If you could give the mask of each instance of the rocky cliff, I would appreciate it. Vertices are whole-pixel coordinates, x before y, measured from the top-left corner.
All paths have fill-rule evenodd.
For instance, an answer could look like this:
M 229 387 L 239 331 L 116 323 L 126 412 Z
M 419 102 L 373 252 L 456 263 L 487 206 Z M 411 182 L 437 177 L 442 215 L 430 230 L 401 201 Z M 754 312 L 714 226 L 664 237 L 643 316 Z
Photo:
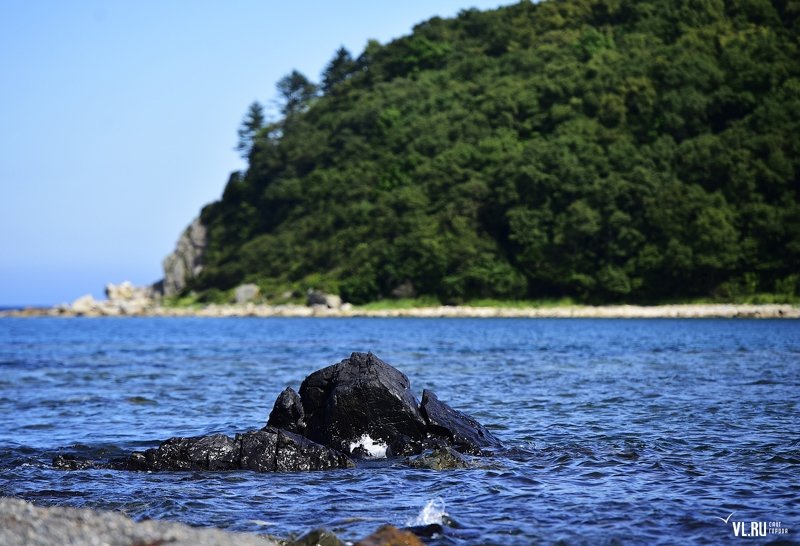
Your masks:
M 178 294 L 186 287 L 189 280 L 197 276 L 203 270 L 205 250 L 207 245 L 207 229 L 197 217 L 184 231 L 178 240 L 174 251 L 164 259 L 163 264 L 164 275 L 163 284 L 163 293 L 166 297 Z

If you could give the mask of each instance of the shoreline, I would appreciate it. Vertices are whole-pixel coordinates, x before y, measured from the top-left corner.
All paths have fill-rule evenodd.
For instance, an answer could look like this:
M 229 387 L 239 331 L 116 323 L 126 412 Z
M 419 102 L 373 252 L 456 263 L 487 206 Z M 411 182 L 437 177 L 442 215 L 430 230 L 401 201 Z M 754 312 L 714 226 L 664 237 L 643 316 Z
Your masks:
M 31 308 L 0 311 L 0 318 L 5 317 L 194 317 L 222 318 L 227 317 L 318 317 L 341 318 L 361 317 L 366 318 L 604 318 L 623 319 L 662 318 L 737 318 L 800 319 L 800 306 L 788 304 L 674 304 L 649 306 L 629 305 L 538 307 L 515 307 L 439 306 L 398 309 L 362 309 L 346 305 L 339 308 L 330 308 L 323 306 L 249 304 L 237 305 L 226 305 L 212 304 L 201 307 L 171 307 L 155 304 L 139 306 L 127 306 L 102 301 L 92 308 L 77 310 L 65 305 L 47 308 Z

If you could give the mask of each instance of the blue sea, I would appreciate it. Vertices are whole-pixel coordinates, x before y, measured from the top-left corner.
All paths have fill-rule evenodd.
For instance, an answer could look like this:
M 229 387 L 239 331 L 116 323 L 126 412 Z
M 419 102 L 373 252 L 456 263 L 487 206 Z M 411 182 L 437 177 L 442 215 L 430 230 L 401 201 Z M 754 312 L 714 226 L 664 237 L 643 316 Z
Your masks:
M 25 498 L 38 505 L 58 505 L 118 510 L 136 519 L 153 518 L 280 536 L 300 535 L 314 528 L 328 528 L 347 540 L 359 539 L 382 524 L 444 523 L 444 535 L 427 541 L 433 545 L 633 544 L 792 544 L 800 538 L 800 322 L 763 320 L 395 319 L 1 318 L 0 327 L 0 495 Z M 307 374 L 347 357 L 352 351 L 371 351 L 406 374 L 417 396 L 427 387 L 450 405 L 475 417 L 504 442 L 506 449 L 468 470 L 436 471 L 406 468 L 401 459 L 364 463 L 354 469 L 304 473 L 262 474 L 245 471 L 144 473 L 104 470 L 64 471 L 52 469 L 51 457 L 62 452 L 101 459 L 151 447 L 168 437 L 237 432 L 263 427 L 276 397 L 285 386 L 297 388 Z

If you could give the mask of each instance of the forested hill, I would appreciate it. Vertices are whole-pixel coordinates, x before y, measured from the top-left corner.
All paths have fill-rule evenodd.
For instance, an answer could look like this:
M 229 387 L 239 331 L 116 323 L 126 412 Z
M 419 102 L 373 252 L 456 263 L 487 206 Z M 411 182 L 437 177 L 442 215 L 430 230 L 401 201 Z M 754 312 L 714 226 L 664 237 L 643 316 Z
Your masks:
M 282 119 L 265 121 L 258 103 L 251 107 L 242 126 L 240 148 L 249 160 L 249 169 L 231 176 L 221 200 L 205 207 L 200 220 L 209 227 L 205 269 L 189 288 L 213 295 L 244 282 L 257 282 L 267 295 L 315 287 L 339 293 L 354 304 L 403 293 L 434 296 L 447 303 L 483 298 L 569 298 L 592 302 L 648 302 L 697 297 L 731 298 L 758 292 L 797 294 L 800 268 L 800 2 L 793 0 L 546 0 L 536 4 L 524 2 L 490 12 L 464 11 L 454 19 L 435 18 L 418 25 L 412 34 L 384 45 L 371 41 L 357 57 L 341 48 L 316 83 L 295 71 L 279 82 Z

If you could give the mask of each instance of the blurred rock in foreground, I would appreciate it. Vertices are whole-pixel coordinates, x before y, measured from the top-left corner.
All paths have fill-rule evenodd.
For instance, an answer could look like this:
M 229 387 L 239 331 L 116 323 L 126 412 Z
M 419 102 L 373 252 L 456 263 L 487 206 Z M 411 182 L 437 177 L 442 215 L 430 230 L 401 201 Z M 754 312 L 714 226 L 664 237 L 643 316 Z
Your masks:
M 113 546 L 152 545 L 168 544 L 174 546 L 279 546 L 280 542 L 263 536 L 229 532 L 207 528 L 195 528 L 180 523 L 151 520 L 135 522 L 123 514 L 116 512 L 60 507 L 38 507 L 20 499 L 0 498 L 0 544 L 7 546 L 53 546 L 57 545 L 86 546 L 104 545 Z

